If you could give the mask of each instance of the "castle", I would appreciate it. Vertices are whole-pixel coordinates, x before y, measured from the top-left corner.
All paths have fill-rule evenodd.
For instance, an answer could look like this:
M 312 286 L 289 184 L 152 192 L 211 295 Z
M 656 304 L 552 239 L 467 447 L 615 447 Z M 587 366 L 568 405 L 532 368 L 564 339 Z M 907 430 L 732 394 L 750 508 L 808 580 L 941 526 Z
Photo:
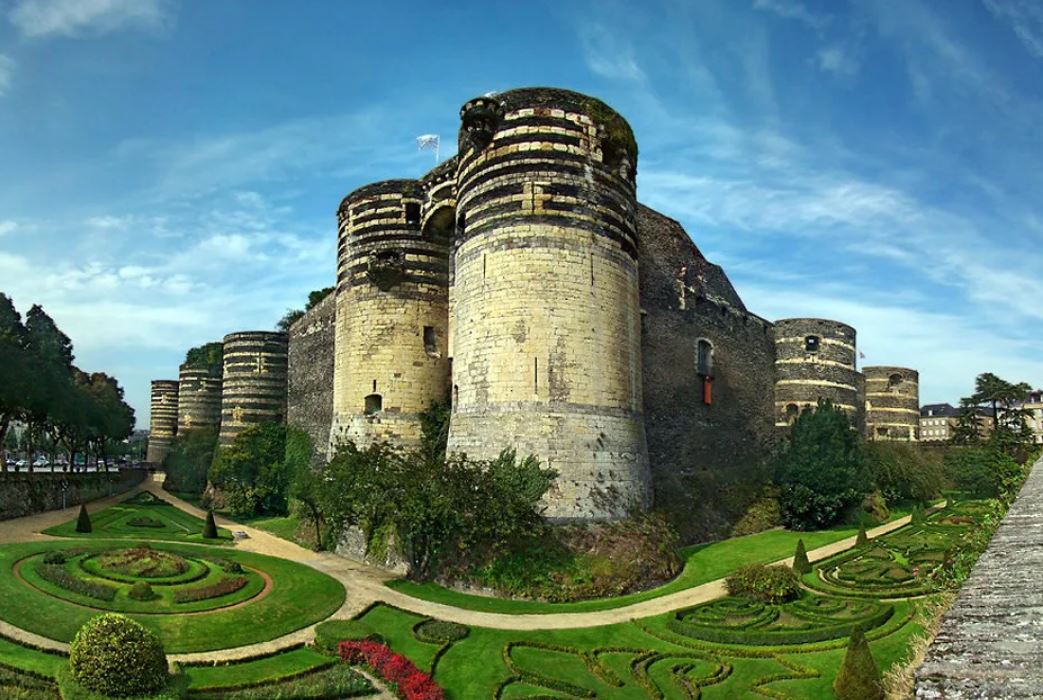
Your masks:
M 849 413 L 854 425 L 872 439 L 918 439 L 918 376 L 914 370 L 891 367 L 857 369 L 856 329 L 840 322 L 818 319 L 765 320 L 748 310 L 722 269 L 705 258 L 678 222 L 637 202 L 638 146 L 630 127 L 619 114 L 595 98 L 560 89 L 528 88 L 475 98 L 461 107 L 458 154 L 417 180 L 390 180 L 366 185 L 348 194 L 339 206 L 336 290 L 292 326 L 288 334 L 240 333 L 227 336 L 220 418 L 222 445 L 245 424 L 280 419 L 305 428 L 325 456 L 340 442 L 415 444 L 420 436 L 419 414 L 433 402 L 452 399 L 449 450 L 489 459 L 506 447 L 537 456 L 560 474 L 546 501 L 546 516 L 561 521 L 612 519 L 652 504 L 694 516 L 691 530 L 712 530 L 736 516 L 764 480 L 763 458 L 800 411 L 826 397 Z M 169 440 L 169 413 L 152 411 L 155 436 Z M 169 396 L 169 384 L 153 387 Z

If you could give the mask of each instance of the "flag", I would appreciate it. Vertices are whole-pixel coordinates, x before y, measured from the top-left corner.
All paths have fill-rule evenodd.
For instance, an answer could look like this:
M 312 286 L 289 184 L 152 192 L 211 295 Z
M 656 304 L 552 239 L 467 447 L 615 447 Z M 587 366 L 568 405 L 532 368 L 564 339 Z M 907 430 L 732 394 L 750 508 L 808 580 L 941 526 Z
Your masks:
M 419 151 L 430 150 L 438 150 L 439 144 L 439 136 L 434 134 L 425 134 L 416 138 L 418 149 Z
M 863 352 L 859 351 L 859 358 L 861 359 L 865 359 L 865 356 Z

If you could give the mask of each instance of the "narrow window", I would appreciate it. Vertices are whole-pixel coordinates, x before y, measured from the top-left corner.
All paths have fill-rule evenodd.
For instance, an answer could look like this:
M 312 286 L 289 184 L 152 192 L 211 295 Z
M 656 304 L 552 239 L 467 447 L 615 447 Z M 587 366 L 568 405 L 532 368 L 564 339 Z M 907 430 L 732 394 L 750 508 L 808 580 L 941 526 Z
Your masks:
M 890 389 L 896 389 L 901 383 L 903 379 L 902 375 L 896 373 L 889 376 L 888 385 Z
M 438 352 L 437 341 L 437 334 L 435 328 L 432 326 L 423 326 L 423 339 L 425 352 L 430 355 L 436 354 Z
M 786 418 L 789 423 L 793 423 L 799 415 L 799 408 L 797 404 L 791 403 L 785 407 Z
M 378 394 L 370 394 L 365 397 L 365 415 L 372 415 L 382 411 L 382 396 Z
M 405 203 L 405 217 L 407 225 L 419 225 L 420 221 L 420 205 L 417 203 Z
M 372 391 L 375 393 L 377 390 L 377 380 L 374 379 L 372 382 Z
M 459 386 L 454 384 L 453 388 L 452 405 L 452 409 L 454 412 L 457 408 L 459 401 Z
M 538 358 L 534 357 L 534 392 L 538 392 Z
M 697 344 L 697 373 L 703 377 L 713 377 L 713 347 L 711 343 L 704 339 L 700 339 Z
M 805 339 L 805 348 L 806 352 L 812 353 L 816 353 L 819 351 L 820 343 L 820 337 L 813 335 L 808 335 Z
M 483 281 L 486 277 L 487 271 L 487 258 L 486 254 L 483 253 Z
M 465 213 L 460 212 L 457 218 L 457 229 L 456 231 L 457 235 L 461 235 L 465 232 L 466 218 Z

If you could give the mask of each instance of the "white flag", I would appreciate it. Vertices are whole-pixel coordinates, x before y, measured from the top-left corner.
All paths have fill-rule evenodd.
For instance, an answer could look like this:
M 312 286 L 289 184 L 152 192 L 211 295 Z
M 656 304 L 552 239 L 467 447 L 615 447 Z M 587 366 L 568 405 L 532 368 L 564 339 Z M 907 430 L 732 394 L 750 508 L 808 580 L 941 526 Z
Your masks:
M 420 136 L 416 139 L 419 151 L 428 150 L 437 150 L 439 146 L 439 136 L 434 134 L 426 134 Z

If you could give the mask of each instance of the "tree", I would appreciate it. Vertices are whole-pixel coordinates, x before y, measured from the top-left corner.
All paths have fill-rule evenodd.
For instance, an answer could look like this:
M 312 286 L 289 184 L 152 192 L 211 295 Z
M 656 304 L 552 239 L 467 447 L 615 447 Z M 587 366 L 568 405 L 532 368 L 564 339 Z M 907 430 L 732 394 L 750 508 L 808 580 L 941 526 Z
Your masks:
M 207 511 L 207 515 L 204 527 L 202 533 L 203 538 L 208 539 L 216 539 L 218 536 L 218 532 L 214 514 L 212 509 Z
M 1012 383 L 1003 379 L 992 373 L 984 373 L 977 376 L 975 383 L 975 392 L 969 397 L 962 399 L 961 404 L 966 407 L 971 406 L 989 405 L 992 411 L 993 429 L 998 428 L 1008 413 L 1017 409 L 1019 403 L 1024 401 L 1032 387 L 1025 382 Z
M 71 393 L 73 353 L 71 340 L 57 326 L 51 317 L 38 305 L 33 305 L 25 316 L 26 346 L 31 373 L 34 380 L 33 389 L 26 398 L 23 417 L 28 426 L 30 439 L 29 452 L 30 472 L 32 467 L 33 438 L 46 431 L 56 417 L 68 414 L 71 409 L 62 401 Z
M 32 379 L 27 346 L 28 334 L 19 314 L 8 296 L 0 292 L 0 444 L 11 450 L 6 440 L 9 428 L 13 420 L 22 415 L 26 407 L 26 399 L 32 389 Z M 0 470 L 7 471 L 6 458 L 0 465 Z
M 804 411 L 792 425 L 787 442 L 775 461 L 775 480 L 780 489 L 780 507 L 783 523 L 796 530 L 819 529 L 834 523 L 846 508 L 860 501 L 868 486 L 860 438 L 853 429 L 845 413 L 827 401 L 821 401 L 814 410 Z
M 189 349 L 186 354 L 185 360 L 185 364 L 191 367 L 204 367 L 211 366 L 220 367 L 223 362 L 223 342 L 213 342 Z
M 808 573 L 812 570 L 812 566 L 808 557 L 803 539 L 799 539 L 797 544 L 792 568 L 797 574 L 802 575 Z
M 214 427 L 197 427 L 178 434 L 172 442 L 170 450 L 164 460 L 163 465 L 166 476 L 164 487 L 167 491 L 192 493 L 198 495 L 203 493 L 207 483 L 208 471 L 215 458 L 218 435 L 218 429 Z
M 81 504 L 77 520 L 77 524 L 75 530 L 78 533 L 92 533 L 92 524 L 87 510 L 85 505 Z
M 258 514 L 287 515 L 287 498 L 291 474 L 287 473 L 285 462 L 286 436 L 286 425 L 270 422 L 251 426 L 239 433 L 231 446 L 219 448 L 209 472 L 209 481 L 224 492 L 226 503 L 231 511 L 240 515 L 254 515 Z
M 861 627 L 856 626 L 852 632 L 845 655 L 833 685 L 834 690 L 839 700 L 883 700 L 884 694 L 880 672 L 873 658 Z
M 307 303 L 304 309 L 288 309 L 282 318 L 277 323 L 277 329 L 284 332 L 288 331 L 292 325 L 296 322 L 331 293 L 335 291 L 335 287 L 330 286 L 319 290 L 314 290 L 309 293 Z
M 857 534 L 855 546 L 859 547 L 867 545 L 869 542 L 869 538 L 864 523 L 860 524 L 858 534 Z
M 311 439 L 305 431 L 292 426 L 287 430 L 286 447 L 286 471 L 292 475 L 288 495 L 305 510 L 314 527 L 316 544 L 315 549 L 320 552 L 323 548 L 323 521 L 322 508 L 324 481 L 319 470 L 313 467 L 311 463 L 313 452 Z

